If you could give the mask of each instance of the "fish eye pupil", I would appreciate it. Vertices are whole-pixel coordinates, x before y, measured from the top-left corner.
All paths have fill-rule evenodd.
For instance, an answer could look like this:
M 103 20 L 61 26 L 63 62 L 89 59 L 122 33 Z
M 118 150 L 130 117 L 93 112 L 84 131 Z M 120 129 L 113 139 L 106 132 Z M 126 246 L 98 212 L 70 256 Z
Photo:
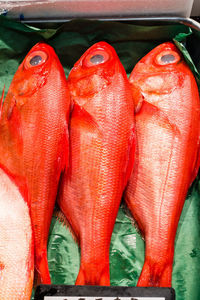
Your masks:
M 100 54 L 97 54 L 95 55 L 90 58 L 90 62 L 94 64 L 95 65 L 99 64 L 103 62 L 104 62 L 104 56 Z
M 31 58 L 30 63 L 32 66 L 35 66 L 41 63 L 42 59 L 43 58 L 39 55 L 35 55 L 35 56 Z
M 165 54 L 167 55 L 163 55 L 161 58 L 161 60 L 162 62 L 168 64 L 166 63 L 171 63 L 175 61 L 175 56 L 172 54 Z

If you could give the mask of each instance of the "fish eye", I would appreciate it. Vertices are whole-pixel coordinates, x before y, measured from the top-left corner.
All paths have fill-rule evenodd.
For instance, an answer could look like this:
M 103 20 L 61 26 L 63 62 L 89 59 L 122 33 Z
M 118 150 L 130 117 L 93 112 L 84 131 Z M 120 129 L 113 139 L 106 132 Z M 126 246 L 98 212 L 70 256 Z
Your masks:
M 90 58 L 90 62 L 95 65 L 99 64 L 104 62 L 104 56 L 100 54 L 97 54 L 95 55 Z
M 97 51 L 93 51 L 93 52 L 88 54 L 85 59 L 84 58 L 83 65 L 85 65 L 87 67 L 95 66 L 101 64 L 102 64 L 109 60 L 110 57 L 108 53 L 103 50 L 95 50 Z
M 39 55 L 35 55 L 32 59 L 31 57 L 30 64 L 33 66 L 40 64 L 42 60 L 42 57 Z
M 35 51 L 31 53 L 30 53 L 26 59 L 25 63 L 25 67 L 28 68 L 35 67 L 41 65 L 47 61 L 48 57 L 47 53 L 43 51 Z
M 162 62 L 168 64 L 166 63 L 170 63 L 174 62 L 175 58 L 176 57 L 172 54 L 165 54 L 167 55 L 163 55 L 161 58 L 161 60 Z
M 178 53 L 174 51 L 165 51 L 163 52 L 158 55 L 157 55 L 156 59 L 156 63 L 159 65 L 163 65 L 174 64 L 180 61 L 180 57 Z

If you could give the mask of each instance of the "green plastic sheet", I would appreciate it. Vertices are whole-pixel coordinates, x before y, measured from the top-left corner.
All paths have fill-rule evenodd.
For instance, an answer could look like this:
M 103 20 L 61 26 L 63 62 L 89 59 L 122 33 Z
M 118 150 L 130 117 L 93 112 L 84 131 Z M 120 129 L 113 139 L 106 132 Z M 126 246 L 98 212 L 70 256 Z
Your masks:
M 7 92 L 13 76 L 22 60 L 33 45 L 40 41 L 45 41 L 54 48 L 61 61 L 67 76 L 73 65 L 86 50 L 96 42 L 103 40 L 111 44 L 117 52 L 126 70 L 129 75 L 137 61 L 160 43 L 173 40 L 181 51 L 194 74 L 199 85 L 200 82 L 200 33 L 184 25 L 180 24 L 152 26 L 146 25 L 141 26 L 136 23 L 126 22 L 110 22 L 82 20 L 74 20 L 50 29 L 41 29 L 29 26 L 0 17 L 0 92 L 5 84 L 5 92 Z M 176 300 L 200 300 L 200 182 L 198 177 L 190 189 L 181 216 L 176 237 L 172 285 L 176 292 Z M 137 230 L 122 200 L 112 236 L 110 251 L 110 262 L 111 284 L 119 286 L 135 286 L 143 265 L 145 244 Z M 80 262 L 80 250 L 71 233 L 69 228 L 61 222 L 54 215 L 51 225 L 48 244 L 48 259 L 51 276 L 53 284 L 74 284 L 78 273 Z

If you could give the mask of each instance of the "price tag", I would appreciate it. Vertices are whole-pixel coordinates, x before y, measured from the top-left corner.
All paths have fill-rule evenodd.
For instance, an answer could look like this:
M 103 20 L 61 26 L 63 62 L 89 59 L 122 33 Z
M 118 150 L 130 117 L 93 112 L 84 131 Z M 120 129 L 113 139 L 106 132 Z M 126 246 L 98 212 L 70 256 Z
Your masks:
M 35 295 L 35 300 L 175 300 L 175 293 L 174 289 L 170 288 L 166 288 L 148 287 L 149 288 L 141 287 L 116 287 L 110 286 L 112 287 L 92 286 L 77 286 L 55 285 L 41 285 L 37 287 Z

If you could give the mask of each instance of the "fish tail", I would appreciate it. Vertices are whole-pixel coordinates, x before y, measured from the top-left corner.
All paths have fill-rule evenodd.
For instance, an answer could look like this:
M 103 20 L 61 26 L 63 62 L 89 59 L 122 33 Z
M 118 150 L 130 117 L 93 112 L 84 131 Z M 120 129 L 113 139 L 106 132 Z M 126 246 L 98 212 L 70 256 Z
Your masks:
M 168 216 L 168 220 L 163 217 L 162 221 L 158 226 L 154 220 L 155 225 L 151 224 L 149 228 L 154 228 L 154 230 L 150 230 L 145 233 L 145 260 L 143 268 L 137 284 L 137 286 L 162 287 L 171 287 L 172 274 L 172 270 L 174 254 L 174 243 L 176 231 L 175 229 L 170 235 L 167 230 L 166 223 L 171 224 Z
M 80 268 L 76 281 L 76 283 L 74 284 L 79 285 L 85 285 L 85 276 L 84 272 L 82 268 Z
M 172 263 L 167 266 L 165 268 L 162 274 L 162 276 L 160 282 L 160 286 L 165 287 L 171 287 L 172 273 L 173 264 Z
M 83 267 L 83 263 L 79 271 L 78 276 L 76 280 L 76 285 L 93 285 L 106 286 L 110 286 L 110 282 L 109 265 L 108 266 L 106 265 L 99 273 L 98 266 L 88 265 L 84 266 Z
M 100 280 L 99 285 L 102 286 L 110 286 L 110 278 L 109 269 L 107 272 L 107 270 L 103 272 L 100 278 Z
M 38 254 L 35 260 L 36 268 L 37 271 L 39 276 L 39 281 L 43 284 L 51 284 L 51 280 L 48 266 L 47 253 L 47 249 L 43 249 L 42 251 L 38 251 Z
M 149 260 L 145 260 L 145 262 L 141 273 L 138 281 L 137 286 L 142 287 L 171 287 L 172 269 L 172 262 L 167 263 L 162 261 L 153 262 Z

